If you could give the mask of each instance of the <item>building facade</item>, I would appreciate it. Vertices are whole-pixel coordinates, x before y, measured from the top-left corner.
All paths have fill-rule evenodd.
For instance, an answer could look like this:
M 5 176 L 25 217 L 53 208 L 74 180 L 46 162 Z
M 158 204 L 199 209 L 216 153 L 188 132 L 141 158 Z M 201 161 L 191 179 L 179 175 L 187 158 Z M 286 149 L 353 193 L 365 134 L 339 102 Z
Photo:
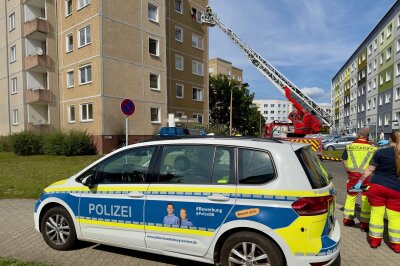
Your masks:
M 267 124 L 272 122 L 276 120 L 283 122 L 290 122 L 288 118 L 289 112 L 290 114 L 293 110 L 293 106 L 291 102 L 286 100 L 253 100 L 253 102 L 258 108 L 265 120 Z
M 219 58 L 213 58 L 208 61 L 209 67 L 209 74 L 212 75 L 217 75 L 219 74 L 226 75 L 233 80 L 237 81 L 238 82 L 243 82 L 243 70 L 239 68 L 232 65 L 232 62 Z
M 0 133 L 3 135 L 24 130 L 30 130 L 43 133 L 58 130 L 85 130 L 93 135 L 94 141 L 100 153 L 110 152 L 122 143 L 125 130 L 125 119 L 120 110 L 120 104 L 123 98 L 132 98 L 136 105 L 135 114 L 129 118 L 129 142 L 133 143 L 156 134 L 161 126 L 165 126 L 169 112 L 183 112 L 203 123 L 208 121 L 208 76 L 203 73 L 207 68 L 208 46 L 208 29 L 200 24 L 192 14 L 194 9 L 199 16 L 207 3 L 203 1 L 163 0 L 129 1 L 71 0 L 61 1 L 9 0 L 0 8 L 0 39 L 0 88 L 7 97 L 1 97 L 1 108 L 6 109 L 0 115 L 0 122 L 5 125 Z M 176 37 L 175 24 L 171 25 L 172 21 L 180 21 L 181 28 L 185 29 L 185 38 L 181 46 L 172 42 Z M 182 85 L 182 95 L 177 96 L 177 85 Z M 176 59 L 178 54 L 183 58 L 181 66 Z
M 400 119 L 400 8 L 400 1 L 395 3 L 332 79 L 331 89 L 332 95 L 333 118 L 334 122 L 333 131 L 338 133 L 345 132 L 351 133 L 356 132 L 362 127 L 369 127 L 373 136 L 383 131 L 387 137 L 396 125 L 395 121 Z

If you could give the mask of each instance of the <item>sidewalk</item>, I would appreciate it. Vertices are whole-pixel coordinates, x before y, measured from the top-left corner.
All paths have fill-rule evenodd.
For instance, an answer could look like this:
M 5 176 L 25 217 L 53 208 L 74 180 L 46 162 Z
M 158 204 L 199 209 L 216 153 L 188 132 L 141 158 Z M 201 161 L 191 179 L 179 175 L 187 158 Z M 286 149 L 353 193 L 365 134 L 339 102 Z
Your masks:
M 0 200 L 0 257 L 7 258 L 13 258 L 31 261 L 45 262 L 50 264 L 59 265 L 139 265 L 148 266 L 179 265 L 206 266 L 204 264 L 141 252 L 95 244 L 85 243 L 75 250 L 71 251 L 61 252 L 53 250 L 46 245 L 40 234 L 34 230 L 33 219 L 33 207 L 35 200 L 21 200 L 17 199 L 9 200 Z M 349 266 L 358 265 L 399 265 L 400 254 L 395 254 L 384 242 L 378 249 L 371 249 L 366 240 L 367 234 L 359 230 L 357 224 L 353 227 L 341 227 L 341 265 Z M 337 219 L 341 222 L 343 217 L 342 206 L 337 206 L 336 213 Z

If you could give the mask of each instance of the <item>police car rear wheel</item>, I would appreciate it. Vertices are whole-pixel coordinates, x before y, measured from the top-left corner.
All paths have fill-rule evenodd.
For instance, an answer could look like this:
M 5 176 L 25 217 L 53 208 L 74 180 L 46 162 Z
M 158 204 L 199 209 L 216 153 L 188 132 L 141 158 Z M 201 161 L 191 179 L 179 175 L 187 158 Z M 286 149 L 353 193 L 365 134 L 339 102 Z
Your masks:
M 282 254 L 278 247 L 267 238 L 259 234 L 252 232 L 241 232 L 234 234 L 227 239 L 222 247 L 220 260 L 222 266 L 233 266 L 240 265 L 251 266 L 255 265 L 259 266 L 263 265 L 267 266 L 279 266 L 284 265 Z
M 72 219 L 67 211 L 62 207 L 54 207 L 47 211 L 43 217 L 41 223 L 41 231 L 44 239 L 49 246 L 54 249 L 59 250 L 66 250 L 70 249 L 76 243 L 77 239 L 74 225 Z

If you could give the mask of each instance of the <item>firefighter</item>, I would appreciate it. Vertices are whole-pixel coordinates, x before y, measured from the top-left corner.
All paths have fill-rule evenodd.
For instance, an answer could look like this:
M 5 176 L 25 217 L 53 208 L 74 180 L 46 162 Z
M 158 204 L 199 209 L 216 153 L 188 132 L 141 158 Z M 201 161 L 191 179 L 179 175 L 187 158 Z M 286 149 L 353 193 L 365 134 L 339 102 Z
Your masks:
M 348 176 L 347 187 L 347 195 L 344 207 L 344 215 L 343 224 L 346 226 L 351 226 L 355 224 L 354 217 L 355 205 L 358 193 L 356 192 L 350 192 L 348 191 L 357 184 L 364 171 L 368 166 L 371 159 L 376 149 L 375 147 L 371 145 L 368 141 L 369 134 L 370 132 L 368 128 L 362 128 L 359 133 L 358 138 L 352 143 L 347 145 L 345 150 L 342 155 L 342 160 Z M 369 227 L 370 211 L 371 207 L 366 196 L 366 192 L 362 192 L 362 203 L 360 217 L 360 229 L 367 232 Z M 367 177 L 360 186 L 363 185 L 367 186 L 369 182 L 369 176 Z
M 368 240 L 371 247 L 376 248 L 381 244 L 384 228 L 384 215 L 386 210 L 388 221 L 388 231 L 391 249 L 396 253 L 400 253 L 400 167 L 400 132 L 393 132 L 390 137 L 390 147 L 378 150 L 374 155 L 368 167 L 360 180 L 357 184 L 359 186 L 367 176 L 373 174 L 370 183 L 370 187 L 367 192 L 368 199 L 371 205 L 371 216 Z
M 211 16 L 212 15 L 212 11 L 211 7 L 207 5 L 206 8 L 206 12 L 208 16 Z

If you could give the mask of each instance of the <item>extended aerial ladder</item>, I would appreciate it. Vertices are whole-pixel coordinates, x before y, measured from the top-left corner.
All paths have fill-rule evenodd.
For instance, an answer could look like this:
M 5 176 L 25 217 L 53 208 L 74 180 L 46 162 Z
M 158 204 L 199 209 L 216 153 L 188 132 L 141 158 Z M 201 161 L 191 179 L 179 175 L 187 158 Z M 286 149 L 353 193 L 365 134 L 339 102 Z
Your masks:
M 260 55 L 251 48 L 243 41 L 231 30 L 224 24 L 220 20 L 215 13 L 214 14 L 208 6 L 206 13 L 201 16 L 201 22 L 206 25 L 212 27 L 216 25 L 236 44 L 255 67 L 267 78 L 289 99 L 297 110 L 289 114 L 288 119 L 292 121 L 294 132 L 290 135 L 303 137 L 307 134 L 312 134 L 319 133 L 323 127 L 331 127 L 331 115 L 328 113 L 304 93 L 294 84 L 269 63 Z M 274 125 L 285 124 L 278 121 L 274 121 L 268 130 L 270 134 L 272 134 Z

